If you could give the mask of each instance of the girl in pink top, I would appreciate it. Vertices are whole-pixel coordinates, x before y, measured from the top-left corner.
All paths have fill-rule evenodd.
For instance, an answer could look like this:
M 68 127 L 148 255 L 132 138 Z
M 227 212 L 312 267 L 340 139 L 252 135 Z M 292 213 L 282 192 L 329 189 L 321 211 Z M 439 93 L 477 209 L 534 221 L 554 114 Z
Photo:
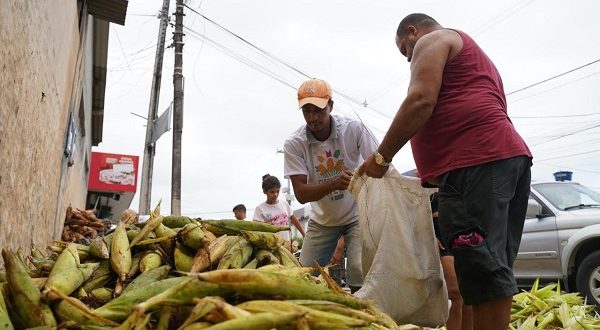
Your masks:
M 305 233 L 298 219 L 294 216 L 288 203 L 285 202 L 278 199 L 280 191 L 281 185 L 277 177 L 267 174 L 262 177 L 262 188 L 267 197 L 266 201 L 258 205 L 255 209 L 253 220 L 268 223 L 273 225 L 290 227 L 290 222 L 296 227 L 303 237 Z M 290 240 L 290 231 L 284 231 L 277 233 L 287 240 Z

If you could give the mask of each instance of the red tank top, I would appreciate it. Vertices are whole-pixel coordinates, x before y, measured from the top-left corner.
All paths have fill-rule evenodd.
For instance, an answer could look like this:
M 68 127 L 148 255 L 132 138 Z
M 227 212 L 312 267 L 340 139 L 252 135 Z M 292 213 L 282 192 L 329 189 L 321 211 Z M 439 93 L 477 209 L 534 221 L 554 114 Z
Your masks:
M 463 46 L 456 56 L 446 63 L 443 74 L 442 83 L 437 102 L 430 118 L 426 123 L 411 139 L 411 146 L 416 165 L 422 183 L 429 181 L 448 171 L 521 155 L 531 156 L 529 149 L 514 127 L 507 114 L 507 105 L 501 78 L 494 64 L 472 39 L 463 32 L 457 30 L 463 41 Z

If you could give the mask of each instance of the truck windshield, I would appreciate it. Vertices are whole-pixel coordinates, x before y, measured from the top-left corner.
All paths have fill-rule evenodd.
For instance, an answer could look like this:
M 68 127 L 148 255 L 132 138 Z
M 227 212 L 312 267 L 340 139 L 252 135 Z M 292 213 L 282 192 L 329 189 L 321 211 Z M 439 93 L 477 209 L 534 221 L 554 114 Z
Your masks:
M 579 184 L 573 183 L 546 183 L 544 184 L 539 184 L 535 185 L 535 189 L 547 199 L 552 205 L 561 210 L 577 208 L 578 207 L 584 208 L 585 207 L 600 207 L 600 193 L 594 191 Z

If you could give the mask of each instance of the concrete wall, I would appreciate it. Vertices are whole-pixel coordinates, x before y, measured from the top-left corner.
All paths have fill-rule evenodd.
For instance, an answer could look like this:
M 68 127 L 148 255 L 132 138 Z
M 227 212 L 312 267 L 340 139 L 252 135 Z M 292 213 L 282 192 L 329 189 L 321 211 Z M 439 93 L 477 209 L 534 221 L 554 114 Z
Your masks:
M 1 0 L 0 5 L 0 76 L 0 248 L 21 248 L 27 252 L 32 241 L 42 248 L 51 240 L 60 238 L 66 205 L 84 208 L 90 145 L 89 117 L 90 95 L 81 91 L 90 85 L 84 66 L 92 60 L 84 55 L 90 46 L 91 38 L 84 38 L 88 31 L 86 18 L 80 35 L 77 1 L 69 0 L 35 1 Z M 73 114 L 77 129 L 84 127 L 85 135 L 78 134 L 73 167 L 67 166 L 64 150 L 69 113 Z

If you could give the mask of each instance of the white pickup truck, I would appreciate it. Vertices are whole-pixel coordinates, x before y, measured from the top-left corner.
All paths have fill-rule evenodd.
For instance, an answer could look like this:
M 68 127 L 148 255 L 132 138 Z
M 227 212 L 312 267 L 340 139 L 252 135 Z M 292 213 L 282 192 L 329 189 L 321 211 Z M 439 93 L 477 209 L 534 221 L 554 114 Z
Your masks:
M 515 276 L 519 283 L 529 283 L 538 277 L 543 281 L 553 281 L 560 280 L 567 291 L 577 291 L 586 296 L 589 304 L 595 304 L 600 307 L 600 193 L 574 182 L 534 182 L 531 186 L 530 198 L 519 252 L 513 268 Z

